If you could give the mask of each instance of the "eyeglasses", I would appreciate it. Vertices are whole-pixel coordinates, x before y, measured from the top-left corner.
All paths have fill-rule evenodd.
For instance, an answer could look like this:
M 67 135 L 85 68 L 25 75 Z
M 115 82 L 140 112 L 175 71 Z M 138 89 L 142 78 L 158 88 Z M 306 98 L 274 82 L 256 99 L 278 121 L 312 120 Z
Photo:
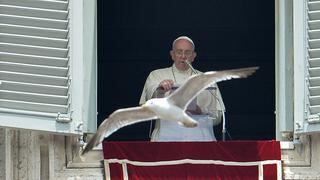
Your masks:
M 175 55 L 179 57 L 182 57 L 183 55 L 187 57 L 191 57 L 193 54 L 193 50 L 183 50 L 185 51 L 181 50 L 174 50 Z

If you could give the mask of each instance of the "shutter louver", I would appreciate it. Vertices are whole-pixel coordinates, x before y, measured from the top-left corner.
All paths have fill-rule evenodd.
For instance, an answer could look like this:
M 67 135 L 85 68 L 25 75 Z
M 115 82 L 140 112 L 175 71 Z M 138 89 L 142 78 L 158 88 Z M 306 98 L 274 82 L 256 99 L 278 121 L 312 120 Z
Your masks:
M 67 0 L 0 0 L 0 107 L 2 112 L 13 110 L 17 112 L 32 114 L 32 112 L 39 114 L 39 112 L 48 116 L 55 116 L 59 113 L 67 114 L 69 111 L 69 106 L 70 102 L 69 91 L 70 82 L 69 78 L 69 60 L 68 17 L 69 13 Z

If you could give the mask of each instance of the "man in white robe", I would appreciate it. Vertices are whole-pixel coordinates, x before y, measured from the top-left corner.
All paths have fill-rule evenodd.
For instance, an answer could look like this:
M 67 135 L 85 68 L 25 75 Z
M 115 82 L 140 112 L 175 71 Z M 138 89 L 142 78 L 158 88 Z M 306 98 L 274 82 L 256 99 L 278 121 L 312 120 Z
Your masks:
M 177 123 L 170 121 L 157 120 L 156 124 L 151 136 L 151 141 L 216 141 L 213 129 L 213 127 L 221 122 L 221 115 L 225 108 L 222 99 L 218 86 L 215 83 L 210 90 L 206 90 L 199 94 L 195 100 L 191 103 L 187 109 L 187 113 L 190 113 L 192 117 L 198 121 L 198 126 L 194 128 L 183 127 Z M 174 62 L 171 67 L 155 70 L 150 73 L 145 83 L 140 100 L 140 104 L 144 104 L 148 100 L 152 98 L 166 96 L 172 92 L 175 86 L 177 87 L 184 82 L 187 78 L 196 73 L 202 73 L 199 71 L 195 72 L 184 62 L 186 61 L 193 62 L 196 56 L 195 47 L 193 41 L 189 38 L 185 36 L 181 36 L 174 40 L 170 53 L 171 57 Z

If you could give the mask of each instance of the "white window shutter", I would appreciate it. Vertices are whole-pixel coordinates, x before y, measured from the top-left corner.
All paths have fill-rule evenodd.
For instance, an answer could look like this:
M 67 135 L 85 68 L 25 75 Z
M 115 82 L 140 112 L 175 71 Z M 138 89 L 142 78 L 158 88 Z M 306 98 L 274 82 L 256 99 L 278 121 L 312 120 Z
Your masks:
M 302 118 L 299 117 L 301 111 L 299 109 L 295 109 L 295 115 L 296 119 L 295 124 L 296 125 L 295 130 L 297 134 L 304 133 L 320 133 L 320 1 L 310 0 L 299 1 L 295 2 L 296 6 L 295 10 L 297 11 L 295 15 L 297 17 L 293 20 L 296 24 L 294 31 L 296 39 L 294 44 L 295 48 L 295 76 L 302 76 L 302 77 L 296 78 L 295 83 L 296 96 L 295 96 L 295 104 L 299 104 L 300 102 L 296 100 L 299 99 L 304 100 L 304 109 Z M 305 87 L 304 91 L 298 91 L 301 85 Z M 301 62 L 304 62 L 305 68 L 300 68 Z M 302 83 L 303 79 L 303 75 L 306 82 Z M 300 20 L 300 28 L 299 26 L 299 22 Z
M 308 59 L 309 84 L 309 98 L 310 104 L 309 108 L 311 117 L 309 119 L 311 122 L 314 116 L 318 117 L 317 120 L 319 120 L 320 108 L 320 1 L 309 1 L 308 4 Z
M 76 3 L 80 3 L 82 8 L 82 0 L 77 1 L 59 0 L 0 0 L 0 126 L 67 133 L 78 133 L 83 123 L 81 111 L 83 101 L 77 99 L 83 97 L 82 90 L 74 90 L 83 88 L 82 84 L 78 82 L 83 80 L 84 72 L 81 72 L 83 63 L 83 55 L 79 58 L 75 59 L 73 54 L 82 53 L 82 49 L 77 49 L 73 47 L 73 38 L 75 37 L 72 33 L 79 35 L 78 30 L 72 31 L 72 20 L 74 25 L 79 19 L 73 19 L 72 11 Z M 80 21 L 82 21 L 82 11 L 80 10 Z M 73 97 L 74 92 L 81 97 Z M 74 73 L 83 74 L 83 76 L 74 75 Z M 80 28 L 80 35 L 82 35 L 82 28 Z M 73 105 L 74 101 L 79 104 Z M 77 63 L 77 67 L 72 67 Z M 77 68 L 81 70 L 74 70 Z M 80 85 L 80 87 L 74 87 Z

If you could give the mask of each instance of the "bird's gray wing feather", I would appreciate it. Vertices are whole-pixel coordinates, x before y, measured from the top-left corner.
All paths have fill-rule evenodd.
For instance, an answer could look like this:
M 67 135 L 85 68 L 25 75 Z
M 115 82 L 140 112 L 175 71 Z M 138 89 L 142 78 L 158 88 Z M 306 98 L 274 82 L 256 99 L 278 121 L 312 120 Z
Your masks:
M 259 67 L 250 67 L 248 68 L 243 68 L 227 70 L 219 71 L 211 71 L 201 74 L 199 74 L 192 76 L 181 86 L 169 96 L 168 95 L 168 100 L 170 101 L 179 107 L 183 109 L 186 109 L 187 105 L 203 90 L 210 86 L 211 84 L 216 83 L 222 81 L 238 78 L 245 78 L 249 76 L 255 72 Z
M 114 112 L 107 118 L 102 122 L 94 136 L 93 136 L 87 144 L 85 148 L 82 152 L 82 156 L 83 155 L 102 142 L 105 137 L 107 137 L 117 130 L 125 126 L 136 123 L 146 121 L 157 118 L 156 114 L 147 108 L 143 107 L 131 107 L 133 108 L 128 108 L 120 109 Z

